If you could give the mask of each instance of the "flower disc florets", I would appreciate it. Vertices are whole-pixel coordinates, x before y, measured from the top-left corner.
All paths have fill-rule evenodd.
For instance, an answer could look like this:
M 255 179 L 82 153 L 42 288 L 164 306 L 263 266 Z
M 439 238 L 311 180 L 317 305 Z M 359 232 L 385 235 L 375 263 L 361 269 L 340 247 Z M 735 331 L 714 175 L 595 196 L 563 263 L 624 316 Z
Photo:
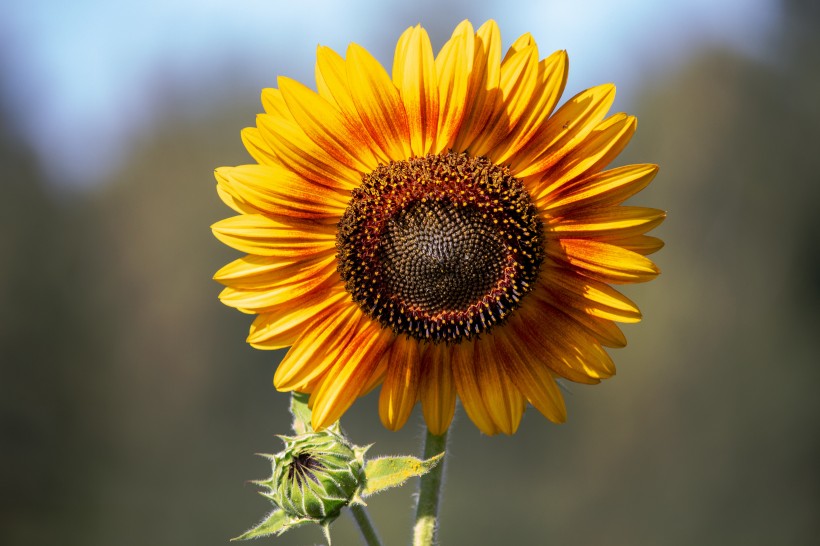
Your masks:
M 485 158 L 475 158 L 465 154 L 449 153 L 393 162 L 379 167 L 364 177 L 339 223 L 337 245 L 340 274 L 354 301 L 372 317 L 395 332 L 431 342 L 456 342 L 487 331 L 505 319 L 534 284 L 543 261 L 542 226 L 535 207 L 526 189 L 509 171 Z
M 273 473 L 270 480 L 261 483 L 272 489 L 269 498 L 291 517 L 324 522 L 337 518 L 341 509 L 355 500 L 365 484 L 363 457 L 364 449 L 354 447 L 332 429 L 291 437 L 282 437 L 286 444 L 285 449 L 273 457 Z

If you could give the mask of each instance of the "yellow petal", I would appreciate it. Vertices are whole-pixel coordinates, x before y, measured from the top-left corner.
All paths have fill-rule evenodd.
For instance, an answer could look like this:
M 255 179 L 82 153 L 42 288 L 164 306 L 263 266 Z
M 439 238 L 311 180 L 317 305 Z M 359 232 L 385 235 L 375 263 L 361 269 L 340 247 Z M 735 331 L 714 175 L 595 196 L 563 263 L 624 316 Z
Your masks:
M 363 135 L 361 127 L 352 123 L 332 104 L 299 82 L 285 77 L 279 77 L 279 86 L 290 111 L 299 126 L 311 140 L 335 159 L 349 168 L 363 172 L 370 172 L 378 165 L 378 161 L 368 146 L 369 139 Z
M 534 407 L 552 422 L 561 423 L 566 420 L 566 409 L 563 398 L 549 368 L 540 360 L 537 352 L 532 352 L 527 344 L 511 338 L 503 331 L 491 336 L 495 352 L 499 361 L 516 386 Z
M 478 339 L 475 343 L 476 380 L 485 405 L 493 421 L 500 432 L 510 435 L 515 433 L 520 423 L 526 404 L 525 400 L 520 391 L 510 379 L 504 369 L 504 365 L 499 360 L 502 356 L 494 352 L 493 335 Z
M 436 68 L 431 43 L 426 31 L 418 25 L 407 30 L 402 36 L 396 49 L 393 68 L 393 82 L 398 89 L 407 114 L 412 152 L 414 156 L 423 156 L 430 152 L 436 135 L 439 112 L 439 99 L 436 78 Z
M 277 216 L 313 219 L 328 218 L 339 218 L 344 212 L 349 198 L 349 194 L 314 183 L 278 166 L 252 165 L 244 165 L 236 167 L 220 167 L 215 172 L 216 178 L 221 187 L 235 198 L 263 212 Z
M 534 355 L 533 362 L 541 362 L 557 375 L 575 382 L 587 384 L 595 384 L 600 382 L 601 374 L 586 365 L 585 361 L 579 353 L 568 357 L 565 342 L 559 333 L 556 337 L 554 331 L 561 325 L 551 323 L 548 316 L 538 310 L 539 306 L 528 298 L 522 307 L 513 314 L 508 323 L 508 327 L 512 330 L 520 341 L 519 345 L 526 346 L 528 352 Z
M 490 435 L 496 434 L 499 430 L 489 410 L 486 406 L 479 386 L 475 350 L 476 341 L 464 341 L 454 347 L 452 355 L 453 374 L 455 385 L 465 411 L 476 426 L 484 433 Z
M 634 134 L 637 124 L 636 118 L 625 114 L 617 114 L 601 122 L 586 138 L 571 151 L 553 168 L 546 173 L 543 180 L 532 189 L 533 198 L 538 202 L 570 181 L 579 177 L 597 172 L 611 162 L 624 148 Z
M 552 298 L 561 303 L 558 307 L 569 306 L 594 316 L 615 321 L 629 323 L 635 323 L 641 321 L 641 313 L 634 302 L 607 284 L 564 270 L 556 270 L 546 276 L 542 284 L 550 294 Z
M 479 136 L 496 110 L 500 97 L 499 83 L 500 79 L 501 40 L 500 31 L 495 21 L 489 20 L 478 29 L 475 38 L 475 45 L 472 66 L 469 73 L 469 86 L 467 102 L 471 107 L 457 138 L 454 148 L 457 152 L 467 150 L 475 138 Z
M 504 143 L 489 153 L 489 157 L 497 164 L 506 164 L 510 158 L 531 142 L 533 138 L 544 125 L 555 107 L 565 87 L 568 71 L 568 59 L 565 51 L 558 51 L 539 62 L 537 84 L 527 108 L 519 122 L 507 138 Z
M 356 304 L 350 302 L 346 304 L 341 304 L 328 308 L 328 312 L 318 314 L 315 319 L 301 334 L 278 366 L 273 379 L 274 386 L 281 391 L 289 391 L 297 389 L 315 377 L 323 373 L 336 362 L 335 357 L 339 354 L 340 350 L 356 333 L 358 322 L 357 318 L 361 312 Z
M 253 215 L 248 214 L 224 219 L 211 226 L 214 236 L 227 245 L 243 252 L 263 256 L 273 256 L 285 258 L 306 258 L 326 251 L 335 247 L 335 235 L 324 231 L 320 231 L 314 226 L 305 225 L 297 227 L 276 222 L 262 215 Z
M 333 259 L 330 263 L 323 263 L 290 279 L 283 280 L 278 283 L 260 288 L 239 288 L 230 286 L 225 288 L 219 295 L 220 301 L 227 306 L 254 312 L 265 312 L 271 308 L 291 302 L 330 285 L 340 285 L 341 281 L 336 270 L 336 263 Z
M 470 146 L 470 154 L 477 156 L 488 155 L 497 145 L 506 139 L 528 110 L 537 84 L 538 70 L 538 51 L 536 45 L 530 45 L 513 54 L 502 64 L 499 83 L 500 99 L 499 107 L 480 134 Z
M 290 121 L 295 121 L 290 112 L 280 90 L 275 88 L 267 88 L 262 90 L 261 98 L 264 111 L 268 114 L 278 116 Z
M 379 411 L 382 423 L 390 430 L 398 430 L 403 427 L 416 403 L 419 383 L 420 367 L 419 342 L 414 339 L 399 337 L 393 343 L 390 349 L 387 373 L 382 386 L 379 401 Z
M 559 239 L 557 244 L 548 244 L 548 254 L 569 264 L 585 275 L 605 283 L 630 283 L 645 282 L 654 278 L 659 274 L 658 268 L 648 259 L 641 255 L 617 246 L 595 241 L 580 239 Z
M 277 286 L 284 283 L 297 282 L 310 277 L 329 267 L 335 267 L 335 252 L 329 249 L 326 254 L 306 259 L 281 260 L 264 256 L 247 255 L 224 266 L 215 274 L 213 278 L 224 285 L 239 288 L 254 288 L 258 289 Z
M 245 202 L 238 199 L 221 185 L 217 184 L 216 190 L 219 198 L 229 207 L 236 212 L 242 214 L 259 214 L 263 212 Z
M 565 185 L 557 190 L 542 206 L 550 214 L 556 216 L 564 215 L 565 211 L 579 208 L 612 206 L 620 204 L 628 198 L 646 187 L 654 178 L 658 170 L 657 165 L 647 164 L 637 164 L 620 167 L 592 175 Z
M 409 129 L 407 116 L 398 91 L 382 66 L 364 48 L 352 43 L 347 50 L 347 69 L 350 91 L 363 125 L 380 148 L 391 160 L 401 160 L 409 158 L 411 154 Z
M 528 145 L 524 147 L 510 159 L 511 170 L 516 177 L 521 178 L 542 173 L 555 164 L 587 136 L 604 117 L 614 100 L 615 88 L 613 84 L 605 84 L 581 92 L 562 106 L 533 137 Z
M 501 62 L 503 71 L 503 65 L 509 61 L 509 59 L 519 52 L 527 48 L 537 45 L 531 33 L 524 33 L 512 43 Z
M 645 256 L 656 252 L 664 247 L 664 241 L 655 237 L 644 235 L 638 235 L 627 237 L 601 237 L 599 240 L 606 243 L 616 245 Z
M 535 290 L 528 298 L 528 305 L 523 305 L 518 311 L 524 311 L 519 319 L 526 323 L 519 335 L 524 339 L 529 339 L 531 350 L 542 350 L 547 355 L 544 361 L 557 374 L 576 382 L 591 383 L 610 377 L 615 374 L 615 368 L 611 358 L 596 339 L 590 335 L 577 323 L 564 314 L 559 312 Z
M 469 105 L 467 98 L 469 90 L 471 68 L 474 52 L 474 35 L 471 27 L 467 22 L 463 32 L 454 35 L 443 47 L 436 59 L 436 66 L 439 97 L 439 110 L 438 126 L 435 145 L 433 152 L 439 154 L 453 147 Z
M 245 147 L 254 160 L 263 165 L 274 165 L 279 163 L 279 159 L 271 147 L 262 136 L 258 128 L 254 127 L 248 127 L 241 130 L 241 138 Z
M 434 344 L 425 346 L 422 356 L 421 373 L 419 392 L 423 415 L 428 428 L 433 435 L 441 435 L 446 432 L 454 416 L 456 400 L 456 389 L 453 376 L 451 360 L 452 347 L 442 344 Z
M 259 134 L 282 166 L 319 185 L 347 190 L 355 189 L 361 182 L 361 172 L 348 166 L 332 157 L 305 134 L 303 130 L 295 124 L 278 117 L 260 114 L 257 118 Z
M 324 292 L 317 292 L 310 298 L 291 304 L 281 306 L 270 312 L 260 314 L 254 321 L 251 326 L 247 341 L 253 348 L 268 350 L 280 349 L 292 345 L 307 328 L 308 324 L 314 323 L 322 317 L 331 312 L 348 296 L 340 285 L 335 290 L 331 288 Z
M 396 339 L 391 330 L 383 328 L 368 317 L 364 317 L 357 333 L 340 351 L 335 359 L 336 363 L 328 373 L 312 396 L 312 425 L 315 430 L 320 430 L 336 422 L 368 385 L 370 379 L 384 353 Z
M 568 217 L 556 219 L 549 224 L 548 230 L 562 237 L 628 237 L 640 235 L 658 226 L 666 218 L 666 212 L 656 209 L 641 207 L 618 206 L 606 208 L 585 209 Z
M 317 49 L 316 77 L 318 93 L 329 102 L 335 103 L 341 112 L 352 125 L 356 127 L 356 134 L 363 140 L 367 140 L 367 147 L 376 157 L 380 163 L 388 163 L 390 159 L 379 147 L 362 123 L 352 97 L 348 83 L 347 67 L 345 60 L 337 53 L 328 47 L 320 46 Z
M 328 47 L 319 45 L 317 49 L 317 60 L 315 70 L 317 85 L 317 91 L 321 97 L 337 106 L 342 113 L 357 119 L 358 115 L 348 89 L 345 62 L 341 55 Z

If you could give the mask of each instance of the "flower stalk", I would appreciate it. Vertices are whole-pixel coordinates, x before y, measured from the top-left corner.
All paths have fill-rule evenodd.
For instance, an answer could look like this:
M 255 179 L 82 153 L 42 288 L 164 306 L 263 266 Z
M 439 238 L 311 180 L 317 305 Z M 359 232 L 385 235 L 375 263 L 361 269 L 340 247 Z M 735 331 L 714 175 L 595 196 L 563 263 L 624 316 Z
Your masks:
M 413 531 L 413 546 L 433 546 L 438 524 L 438 512 L 445 462 L 443 460 L 429 472 L 421 476 L 420 481 L 418 500 L 416 515 L 416 520 Z M 432 434 L 428 428 L 425 439 L 423 459 L 428 459 L 438 454 L 444 454 L 447 440 L 447 432 L 439 436 Z
M 350 505 L 351 513 L 360 531 L 367 546 L 383 546 L 382 543 L 365 507 L 362 505 Z

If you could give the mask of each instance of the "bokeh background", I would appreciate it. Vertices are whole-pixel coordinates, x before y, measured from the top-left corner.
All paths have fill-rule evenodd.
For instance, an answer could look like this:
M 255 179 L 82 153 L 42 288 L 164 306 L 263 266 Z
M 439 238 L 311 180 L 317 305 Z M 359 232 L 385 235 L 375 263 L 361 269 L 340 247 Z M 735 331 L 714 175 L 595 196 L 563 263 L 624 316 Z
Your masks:
M 395 41 L 404 28 L 421 21 L 438 49 L 458 21 L 497 19 L 506 45 L 523 32 L 532 32 L 543 53 L 567 48 L 572 65 L 566 96 L 610 80 L 620 87 L 615 109 L 637 114 L 641 127 L 620 162 L 660 163 L 660 176 L 633 202 L 668 209 L 670 218 L 656 233 L 668 242 L 656 258 L 664 273 L 655 282 L 627 290 L 644 310 L 645 322 L 624 327 L 631 344 L 614 355 L 620 374 L 600 386 L 571 388 L 568 424 L 555 427 L 530 410 L 514 437 L 482 437 L 460 410 L 453 428 L 440 538 L 444 545 L 565 545 L 816 544 L 820 535 L 820 360 L 817 347 L 820 318 L 820 3 L 813 0 L 580 1 L 255 1 L 103 2 L 99 0 L 9 0 L 0 7 L 0 545 L 221 545 L 260 519 L 269 507 L 246 480 L 265 477 L 270 468 L 253 453 L 279 451 L 275 434 L 288 432 L 287 396 L 273 391 L 270 378 L 283 353 L 254 351 L 243 342 L 251 319 L 219 304 L 212 273 L 237 255 L 212 238 L 208 225 L 231 214 L 215 197 L 213 168 L 249 162 L 238 132 L 255 121 L 261 88 L 274 86 L 280 73 L 311 84 L 316 43 L 342 51 L 350 40 L 364 45 L 389 67 Z M 356 443 L 376 442 L 376 454 L 415 452 L 423 429 L 418 413 L 399 434 L 381 429 L 374 395 L 361 400 L 342 422 Z M 388 545 L 408 543 L 413 486 L 374 496 L 370 511 Z M 303 528 L 268 544 L 320 544 L 317 528 Z M 333 526 L 334 544 L 358 544 L 357 530 L 345 516 Z

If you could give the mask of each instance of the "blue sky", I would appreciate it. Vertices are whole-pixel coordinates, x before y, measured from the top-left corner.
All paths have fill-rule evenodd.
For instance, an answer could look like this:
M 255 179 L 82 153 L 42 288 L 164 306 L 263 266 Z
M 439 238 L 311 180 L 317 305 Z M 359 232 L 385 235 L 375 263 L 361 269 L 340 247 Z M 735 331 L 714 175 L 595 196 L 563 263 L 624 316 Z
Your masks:
M 568 95 L 595 84 L 612 81 L 619 85 L 619 107 L 624 109 L 643 83 L 676 67 L 687 56 L 716 43 L 765 59 L 768 31 L 779 17 L 775 0 L 714 0 L 666 1 L 646 0 L 514 1 L 421 0 L 412 3 L 368 0 L 329 1 L 267 0 L 156 0 L 108 2 L 97 0 L 6 0 L 0 8 L 0 80 L 22 135 L 34 147 L 54 182 L 75 186 L 94 185 L 124 157 L 128 145 L 156 121 L 158 97 L 170 87 L 200 105 L 235 87 L 251 90 L 274 85 L 277 74 L 285 74 L 311 84 L 316 45 L 321 43 L 342 51 L 351 40 L 364 45 L 389 67 L 395 41 L 404 28 L 419 22 L 430 30 L 436 48 L 456 23 L 467 17 L 477 26 L 490 17 L 498 21 L 506 45 L 524 32 L 532 32 L 544 56 L 555 49 L 567 49 L 571 63 Z

